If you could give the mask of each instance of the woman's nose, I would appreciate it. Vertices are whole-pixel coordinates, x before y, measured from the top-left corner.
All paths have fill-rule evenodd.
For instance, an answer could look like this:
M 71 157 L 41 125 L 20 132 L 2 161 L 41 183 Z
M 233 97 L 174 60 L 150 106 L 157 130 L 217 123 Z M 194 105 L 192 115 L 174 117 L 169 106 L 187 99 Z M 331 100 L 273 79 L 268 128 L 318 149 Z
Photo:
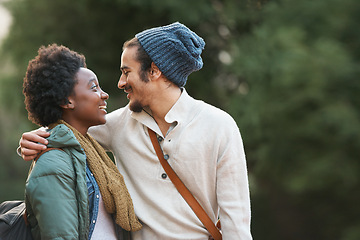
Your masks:
M 102 90 L 101 98 L 107 100 L 109 97 L 108 93 L 107 93 L 103 91 Z

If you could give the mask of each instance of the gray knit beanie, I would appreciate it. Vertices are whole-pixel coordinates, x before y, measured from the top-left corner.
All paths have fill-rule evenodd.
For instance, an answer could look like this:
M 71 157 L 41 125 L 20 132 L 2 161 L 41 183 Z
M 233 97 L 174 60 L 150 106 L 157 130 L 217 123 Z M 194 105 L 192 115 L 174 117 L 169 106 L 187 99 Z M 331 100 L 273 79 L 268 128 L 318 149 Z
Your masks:
M 181 87 L 185 85 L 188 77 L 192 72 L 200 70 L 203 65 L 202 57 L 200 56 L 205 45 L 204 40 L 184 25 L 178 22 L 176 22 L 166 26 L 157 27 L 145 30 L 135 35 L 144 49 L 155 64 L 166 77 L 171 81 Z

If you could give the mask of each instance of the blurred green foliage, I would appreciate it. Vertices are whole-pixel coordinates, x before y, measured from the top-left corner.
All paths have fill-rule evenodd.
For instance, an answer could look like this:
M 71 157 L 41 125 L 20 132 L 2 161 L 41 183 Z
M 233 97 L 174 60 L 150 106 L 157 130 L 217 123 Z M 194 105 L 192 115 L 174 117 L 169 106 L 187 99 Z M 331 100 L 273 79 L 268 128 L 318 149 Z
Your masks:
M 144 29 L 179 21 L 187 25 L 206 40 L 206 48 L 203 55 L 205 65 L 202 70 L 191 75 L 186 87 L 191 95 L 228 111 L 236 120 L 242 133 L 247 155 L 252 203 L 252 230 L 254 239 L 295 240 L 299 239 L 316 240 L 321 239 L 360 240 L 360 195 L 359 191 L 360 157 L 360 82 L 358 78 L 360 71 L 360 32 L 358 26 L 360 19 L 360 3 L 356 0 L 299 1 L 281 0 L 212 0 L 184 1 L 158 0 L 75 0 L 11 0 L 5 4 L 13 15 L 13 23 L 9 35 L 2 45 L 0 59 L 0 99 L 2 103 L 0 110 L 0 133 L 3 137 L 0 141 L 1 162 L 0 175 L 0 201 L 18 198 L 22 198 L 28 163 L 24 163 L 15 152 L 21 133 L 36 127 L 27 120 L 21 93 L 22 81 L 28 61 L 35 56 L 39 46 L 56 42 L 86 55 L 88 67 L 96 72 L 103 89 L 110 94 L 109 107 L 112 110 L 125 105 L 127 101 L 124 94 L 115 87 L 120 74 L 119 68 L 122 43 Z

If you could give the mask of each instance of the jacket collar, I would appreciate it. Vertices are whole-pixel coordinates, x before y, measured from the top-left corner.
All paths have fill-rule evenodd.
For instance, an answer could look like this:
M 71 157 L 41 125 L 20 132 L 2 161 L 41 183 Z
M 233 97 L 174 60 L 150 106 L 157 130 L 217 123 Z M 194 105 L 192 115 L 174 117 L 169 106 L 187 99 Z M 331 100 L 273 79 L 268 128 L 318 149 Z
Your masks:
M 67 126 L 63 124 L 59 124 L 53 128 L 48 130 L 51 134 L 50 135 L 47 139 L 49 143 L 47 147 L 62 148 L 71 147 L 79 150 L 83 149 L 73 133 Z

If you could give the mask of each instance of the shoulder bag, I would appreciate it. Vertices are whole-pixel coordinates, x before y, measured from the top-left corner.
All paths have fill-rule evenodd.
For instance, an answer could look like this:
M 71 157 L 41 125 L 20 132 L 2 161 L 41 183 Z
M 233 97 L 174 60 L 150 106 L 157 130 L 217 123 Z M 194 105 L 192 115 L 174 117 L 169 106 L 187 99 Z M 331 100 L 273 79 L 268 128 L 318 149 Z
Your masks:
M 31 233 L 30 226 L 28 225 L 27 218 L 26 207 L 24 201 L 15 200 L 13 201 L 6 201 L 0 204 L 0 240 L 33 240 Z M 48 151 L 55 149 L 62 150 L 58 148 L 48 148 L 43 151 L 34 159 L 34 164 L 42 154 Z

